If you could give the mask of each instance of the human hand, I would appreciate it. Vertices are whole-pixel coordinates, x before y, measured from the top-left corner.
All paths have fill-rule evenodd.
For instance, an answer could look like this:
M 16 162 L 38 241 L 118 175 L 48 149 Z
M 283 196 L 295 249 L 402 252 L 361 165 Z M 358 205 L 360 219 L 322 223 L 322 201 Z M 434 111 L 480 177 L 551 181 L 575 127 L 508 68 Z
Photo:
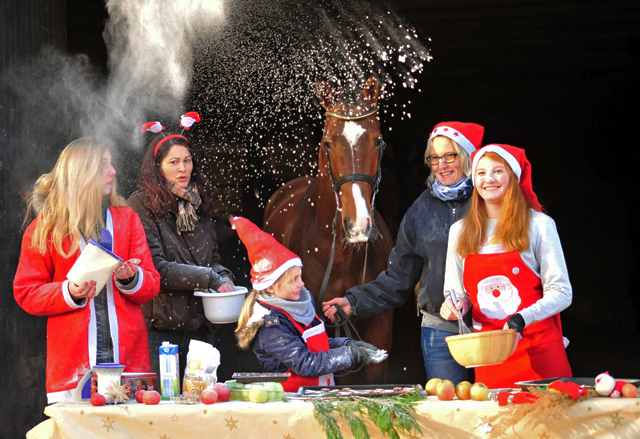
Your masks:
M 456 307 L 449 297 L 442 305 L 440 310 L 440 314 L 443 319 L 448 320 L 456 320 L 458 316 L 458 310 L 460 310 L 461 315 L 464 316 L 468 312 L 467 299 L 459 299 Z
M 362 347 L 373 350 L 377 350 L 379 349 L 375 346 L 369 343 L 362 341 L 357 340 L 353 340 L 349 342 L 349 345 L 358 346 L 358 347 Z
M 76 301 L 84 298 L 91 299 L 95 297 L 97 293 L 96 288 L 96 282 L 94 281 L 85 282 L 84 285 L 78 285 L 73 282 L 69 281 L 69 292 L 72 298 Z
M 514 353 L 517 347 L 518 342 L 523 339 L 523 332 L 525 325 L 524 319 L 521 314 L 517 313 L 510 317 L 504 325 L 503 329 L 512 329 L 516 331 L 515 336 L 514 345 L 510 357 Z
M 222 293 L 231 292 L 235 291 L 235 286 L 231 279 L 224 277 L 225 281 L 217 290 L 217 292 Z
M 329 318 L 332 323 L 335 323 L 335 314 L 338 312 L 334 305 L 340 306 L 347 316 L 351 315 L 351 308 L 346 298 L 342 297 L 338 297 L 326 302 L 323 302 L 323 312 L 326 317 Z
M 119 266 L 114 272 L 115 278 L 122 280 L 126 280 L 132 278 L 136 274 L 138 266 L 142 260 L 134 258 L 126 261 Z

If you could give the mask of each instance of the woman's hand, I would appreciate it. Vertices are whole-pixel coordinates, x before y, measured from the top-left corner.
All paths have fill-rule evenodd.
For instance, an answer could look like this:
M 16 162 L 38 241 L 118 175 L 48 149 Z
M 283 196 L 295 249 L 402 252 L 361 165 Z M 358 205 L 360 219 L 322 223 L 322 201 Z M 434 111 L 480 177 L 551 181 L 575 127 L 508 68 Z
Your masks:
M 523 337 L 520 332 L 516 331 L 515 334 L 515 338 L 513 347 L 512 351 L 510 355 L 511 357 L 515 351 L 519 342 L 520 341 L 524 338 Z M 504 329 L 510 329 L 508 322 L 507 324 L 506 322 L 503 328 Z
M 442 305 L 440 310 L 440 314 L 443 319 L 448 320 L 456 320 L 458 316 L 457 310 L 460 310 L 461 315 L 464 316 L 469 311 L 470 305 L 467 298 L 458 299 L 457 308 L 454 305 L 451 299 L 448 297 Z
M 334 305 L 340 306 L 347 316 L 351 315 L 351 308 L 346 298 L 342 297 L 338 297 L 331 300 L 327 302 L 323 302 L 323 311 L 325 316 L 330 319 L 332 323 L 335 323 L 335 314 L 338 312 Z
M 216 291 L 220 293 L 232 292 L 235 291 L 235 286 L 231 279 L 224 277 L 225 281 Z
M 115 277 L 120 280 L 125 280 L 130 279 L 137 273 L 138 266 L 142 260 L 134 258 L 126 261 L 119 266 L 114 272 Z
M 69 284 L 69 290 L 70 294 L 74 301 L 78 301 L 85 298 L 89 299 L 93 299 L 97 294 L 96 289 L 96 282 L 94 281 L 85 282 L 84 285 L 78 285 L 70 281 Z

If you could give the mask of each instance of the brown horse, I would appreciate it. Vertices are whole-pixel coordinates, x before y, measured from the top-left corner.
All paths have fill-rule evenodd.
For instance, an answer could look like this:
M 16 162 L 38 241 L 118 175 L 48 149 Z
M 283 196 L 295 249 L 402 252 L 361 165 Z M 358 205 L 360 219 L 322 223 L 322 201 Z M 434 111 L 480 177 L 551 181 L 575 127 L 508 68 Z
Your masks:
M 366 261 L 366 282 L 375 279 L 380 272 L 386 269 L 388 255 L 392 247 L 392 238 L 380 215 L 373 209 L 380 176 L 380 162 L 384 147 L 377 115 L 379 86 L 377 79 L 371 76 L 359 93 L 334 92 L 325 82 L 317 82 L 315 87 L 318 98 L 327 115 L 318 159 L 319 177 L 301 177 L 283 185 L 269 200 L 264 215 L 264 230 L 301 257 L 303 264 L 303 282 L 317 300 L 330 259 L 335 228 L 337 240 L 325 301 L 344 295 L 346 290 L 361 283 Z M 356 327 L 363 340 L 389 351 L 391 347 L 393 312 L 388 311 L 375 317 L 356 321 Z M 388 363 L 384 362 L 366 367 L 368 383 L 386 383 Z M 342 216 L 342 227 L 335 227 L 334 220 Z

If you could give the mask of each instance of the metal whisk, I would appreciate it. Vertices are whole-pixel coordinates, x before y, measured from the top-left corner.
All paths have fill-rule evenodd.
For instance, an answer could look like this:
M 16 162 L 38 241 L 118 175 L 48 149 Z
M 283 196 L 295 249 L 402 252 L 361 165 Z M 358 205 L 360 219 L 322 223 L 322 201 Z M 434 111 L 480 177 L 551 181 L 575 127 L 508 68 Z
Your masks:
M 455 291 L 451 290 L 449 291 L 447 291 L 447 292 L 453 303 L 454 307 L 456 307 L 457 313 L 457 317 L 459 325 L 459 333 L 460 335 L 464 334 L 468 334 L 472 333 L 472 332 L 465 323 L 462 317 L 461 312 L 461 311 L 457 309 L 457 306 L 458 302 L 457 297 L 455 293 Z

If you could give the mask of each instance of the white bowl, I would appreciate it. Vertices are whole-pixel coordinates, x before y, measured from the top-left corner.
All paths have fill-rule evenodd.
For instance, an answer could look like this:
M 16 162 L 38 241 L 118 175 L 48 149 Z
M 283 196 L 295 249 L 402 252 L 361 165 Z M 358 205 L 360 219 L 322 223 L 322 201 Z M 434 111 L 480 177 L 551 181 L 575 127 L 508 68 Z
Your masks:
M 221 324 L 237 322 L 245 299 L 248 292 L 246 287 L 236 286 L 236 291 L 223 293 L 219 293 L 214 291 L 194 291 L 194 296 L 202 297 L 205 315 L 210 322 L 217 324 Z

